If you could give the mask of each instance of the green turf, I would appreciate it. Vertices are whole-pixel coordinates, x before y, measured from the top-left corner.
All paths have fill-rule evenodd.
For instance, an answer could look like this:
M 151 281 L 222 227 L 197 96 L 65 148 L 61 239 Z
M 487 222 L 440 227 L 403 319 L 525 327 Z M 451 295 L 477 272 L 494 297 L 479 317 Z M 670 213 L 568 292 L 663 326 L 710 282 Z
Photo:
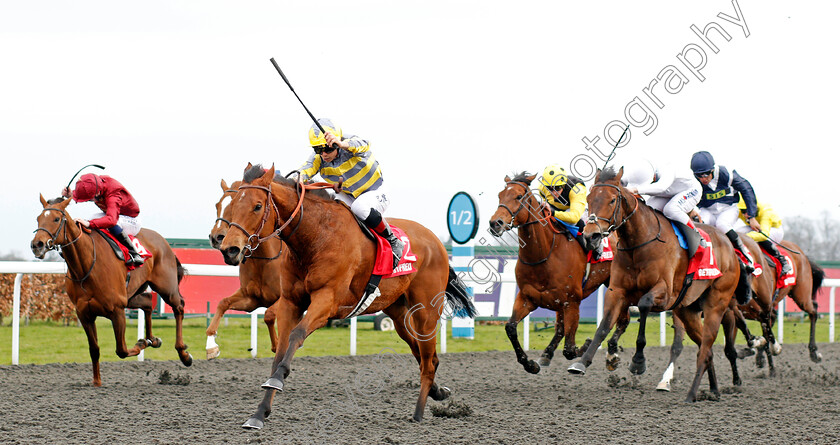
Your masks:
M 90 362 L 85 333 L 79 325 L 63 326 L 58 323 L 37 321 L 21 327 L 19 364 L 40 364 L 60 362 Z M 477 323 L 474 340 L 454 339 L 449 336 L 447 340 L 447 352 L 512 350 L 503 325 Z M 221 358 L 250 358 L 250 322 L 249 318 L 229 317 L 220 328 L 217 340 L 222 352 Z M 343 328 L 322 328 L 311 335 L 295 356 L 349 355 L 350 329 Z M 359 323 L 357 347 L 357 354 L 375 354 L 388 347 L 399 353 L 409 353 L 408 347 L 394 331 L 374 331 L 372 323 Z M 153 322 L 153 333 L 164 340 L 160 349 L 149 348 L 145 352 L 146 360 L 178 360 L 174 348 L 174 320 L 159 319 Z M 185 322 L 184 337 L 195 359 L 205 359 L 205 318 L 190 318 Z M 108 320 L 100 318 L 97 323 L 102 361 L 118 361 L 113 331 Z M 784 344 L 808 343 L 809 321 L 793 317 L 786 319 Z M 11 347 L 12 327 L 5 323 L 0 329 L 0 365 L 11 365 Z M 531 357 L 538 357 L 538 351 L 545 347 L 553 333 L 553 329 L 535 330 L 532 322 L 530 339 Z M 259 323 L 257 357 L 272 356 L 265 326 L 260 319 Z M 657 313 L 647 325 L 647 345 L 659 346 L 659 317 Z M 621 346 L 634 347 L 639 324 L 634 321 L 622 338 Z M 577 336 L 578 345 L 594 334 L 595 324 L 585 323 L 580 326 Z M 828 342 L 828 319 L 824 317 L 817 324 L 817 342 Z M 129 320 L 126 337 L 129 347 L 135 342 L 137 331 L 136 320 Z M 672 333 L 669 316 L 666 342 L 670 344 Z M 756 322 L 749 322 L 751 331 L 759 332 Z M 738 343 L 744 344 L 743 337 L 739 334 Z M 718 335 L 717 343 L 722 344 L 722 335 Z M 519 329 L 521 341 L 522 328 L 521 324 Z

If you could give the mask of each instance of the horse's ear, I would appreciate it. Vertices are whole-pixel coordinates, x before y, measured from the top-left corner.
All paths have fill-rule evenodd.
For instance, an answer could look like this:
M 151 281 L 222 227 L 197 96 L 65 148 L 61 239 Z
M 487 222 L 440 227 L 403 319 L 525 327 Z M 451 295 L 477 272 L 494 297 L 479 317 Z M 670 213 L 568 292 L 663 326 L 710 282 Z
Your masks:
M 623 165 L 619 170 L 615 177 L 616 181 L 620 183 L 623 175 Z
M 602 170 L 599 168 L 597 168 L 596 171 L 594 180 L 597 182 L 599 181 Z
M 229 189 L 229 188 L 225 180 L 223 179 L 222 178 L 220 185 L 222 190 L 225 191 Z
M 270 168 L 266 170 L 262 178 L 269 182 L 272 182 L 274 178 L 275 172 L 275 168 L 273 163 Z
M 58 204 L 58 207 L 63 210 L 69 205 L 72 199 L 72 198 L 67 197 L 65 200 Z
M 527 181 L 529 185 L 535 179 L 537 175 L 535 174 L 529 176 L 525 176 L 525 178 Z
M 40 198 L 40 201 L 43 207 L 46 208 L 48 205 L 47 201 L 45 199 L 42 194 L 39 194 Z
M 504 179 L 506 183 L 511 182 L 511 179 L 507 174 Z

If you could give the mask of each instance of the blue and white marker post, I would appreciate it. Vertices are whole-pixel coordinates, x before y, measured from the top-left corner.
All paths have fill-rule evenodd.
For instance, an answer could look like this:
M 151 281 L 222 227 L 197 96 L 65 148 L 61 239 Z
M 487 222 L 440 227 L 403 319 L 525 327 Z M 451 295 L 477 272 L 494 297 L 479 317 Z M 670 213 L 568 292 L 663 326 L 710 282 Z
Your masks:
M 447 225 L 452 241 L 458 244 L 452 246 L 452 265 L 454 270 L 459 276 L 470 275 L 472 271 L 472 262 L 475 256 L 474 240 L 478 227 L 478 211 L 476 203 L 470 195 L 465 192 L 458 192 L 453 197 L 447 209 Z M 452 338 L 459 338 L 474 339 L 474 319 L 467 317 L 463 310 L 452 314 Z M 470 298 L 474 301 L 474 290 L 471 286 L 466 288 Z M 447 330 L 443 329 L 444 338 Z

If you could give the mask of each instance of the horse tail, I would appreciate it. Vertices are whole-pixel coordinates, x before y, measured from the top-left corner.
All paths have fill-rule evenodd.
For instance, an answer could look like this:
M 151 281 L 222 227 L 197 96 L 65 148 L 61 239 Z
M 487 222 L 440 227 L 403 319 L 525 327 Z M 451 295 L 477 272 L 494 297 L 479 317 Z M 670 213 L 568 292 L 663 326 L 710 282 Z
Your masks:
M 453 315 L 463 316 L 464 311 L 469 318 L 474 318 L 478 313 L 467 291 L 466 286 L 450 265 L 449 267 L 449 275 L 445 294 L 447 302 L 452 305 Z
M 180 283 L 184 276 L 188 274 L 188 271 L 184 268 L 180 262 L 176 255 L 177 278 L 179 284 Z
M 808 258 L 809 264 L 810 264 L 813 282 L 812 283 L 812 300 L 816 301 L 816 297 L 818 292 L 822 286 L 823 281 L 825 277 L 825 271 L 819 266 L 810 258 Z

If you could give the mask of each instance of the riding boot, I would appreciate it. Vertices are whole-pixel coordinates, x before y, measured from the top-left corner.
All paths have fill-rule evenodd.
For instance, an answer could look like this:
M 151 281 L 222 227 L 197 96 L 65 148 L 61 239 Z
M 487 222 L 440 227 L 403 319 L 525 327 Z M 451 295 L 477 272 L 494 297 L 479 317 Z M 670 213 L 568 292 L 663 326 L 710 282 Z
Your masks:
M 122 244 L 127 247 L 130 257 L 127 263 L 137 266 L 144 264 L 145 260 L 137 251 L 135 247 L 128 236 L 125 232 L 121 232 L 115 236 L 118 241 Z
M 772 256 L 778 260 L 782 266 L 779 275 L 782 276 L 788 274 L 792 272 L 792 267 L 785 256 L 778 250 L 771 240 L 768 239 L 757 243 L 759 244 L 759 246 Z
M 741 240 L 737 232 L 736 233 L 732 228 L 726 234 L 735 249 L 739 250 L 743 255 L 747 261 L 749 261 L 750 256 L 748 255 L 748 251 Z M 755 270 L 755 268 L 751 261 L 750 263 L 744 262 L 745 268 L 746 273 L 753 273 Z
M 376 209 L 371 209 L 371 212 L 364 222 L 366 226 L 370 228 L 379 235 L 389 242 L 391 246 L 393 255 L 393 268 L 396 268 L 403 254 L 404 246 L 403 241 L 396 237 L 385 220 Z
M 705 239 L 696 227 L 694 223 L 691 219 L 689 219 L 686 225 L 694 231 L 698 236 L 700 241 L 699 240 L 699 245 L 700 247 L 705 249 L 708 245 Z

